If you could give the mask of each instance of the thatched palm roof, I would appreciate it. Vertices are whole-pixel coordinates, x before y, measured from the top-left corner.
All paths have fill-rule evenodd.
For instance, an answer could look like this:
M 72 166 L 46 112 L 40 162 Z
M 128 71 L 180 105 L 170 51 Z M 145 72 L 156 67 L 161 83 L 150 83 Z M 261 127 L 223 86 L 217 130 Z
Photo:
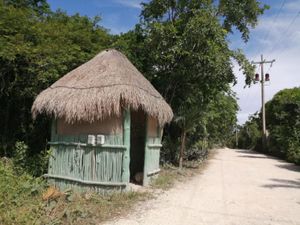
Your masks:
M 101 52 L 89 61 L 70 72 L 61 78 L 48 88 L 40 93 L 35 100 L 32 107 L 32 113 L 34 118 L 40 113 L 44 113 L 57 118 L 65 118 L 68 122 L 72 123 L 76 121 L 88 121 L 92 122 L 113 115 L 121 115 L 123 107 L 129 107 L 134 110 L 141 108 L 148 114 L 158 119 L 161 125 L 171 120 L 173 116 L 172 110 L 162 97 L 151 84 L 134 66 L 123 54 L 116 50 L 110 49 Z

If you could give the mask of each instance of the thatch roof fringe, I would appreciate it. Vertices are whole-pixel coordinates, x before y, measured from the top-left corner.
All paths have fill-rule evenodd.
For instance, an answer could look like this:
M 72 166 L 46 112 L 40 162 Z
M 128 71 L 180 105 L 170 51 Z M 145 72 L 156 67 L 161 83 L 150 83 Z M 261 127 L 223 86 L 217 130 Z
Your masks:
M 151 84 L 131 63 L 123 54 L 115 50 L 105 50 L 86 63 L 70 72 L 56 82 L 50 87 L 39 94 L 34 102 L 32 109 L 32 113 L 34 118 L 40 113 L 44 113 L 57 118 L 65 118 L 68 122 L 72 123 L 76 121 L 87 121 L 92 122 L 113 115 L 121 115 L 123 108 L 128 107 L 134 110 L 142 109 L 151 116 L 157 118 L 161 125 L 171 120 L 173 116 L 172 110 L 159 93 L 154 88 Z
M 61 86 L 49 87 L 50 89 L 61 88 L 76 89 L 80 90 L 87 89 L 91 89 L 95 88 L 99 89 L 107 87 L 119 86 L 123 85 L 121 86 L 126 86 L 139 88 L 139 89 L 144 91 L 148 93 L 146 94 L 153 95 L 151 96 L 161 99 L 163 98 L 160 96 L 154 95 L 150 92 L 147 91 L 147 90 L 137 86 L 133 84 L 132 85 L 124 84 L 112 84 L 110 85 L 97 86 L 85 87 L 75 87 Z

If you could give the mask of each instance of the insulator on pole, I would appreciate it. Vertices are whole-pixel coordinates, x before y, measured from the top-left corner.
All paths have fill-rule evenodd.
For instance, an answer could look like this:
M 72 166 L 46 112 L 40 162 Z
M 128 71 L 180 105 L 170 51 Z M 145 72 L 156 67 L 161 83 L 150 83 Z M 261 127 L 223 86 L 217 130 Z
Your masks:
M 270 77 L 269 73 L 266 73 L 265 76 L 265 81 L 270 81 Z
M 255 81 L 259 81 L 259 74 L 257 72 L 255 75 Z

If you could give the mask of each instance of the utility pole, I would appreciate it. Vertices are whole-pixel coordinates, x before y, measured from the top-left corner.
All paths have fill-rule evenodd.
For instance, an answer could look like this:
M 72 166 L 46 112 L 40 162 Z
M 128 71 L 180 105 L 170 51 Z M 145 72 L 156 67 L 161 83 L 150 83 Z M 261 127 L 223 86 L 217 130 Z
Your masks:
M 237 149 L 238 147 L 238 128 L 236 125 L 235 130 L 235 143 L 236 141 L 235 145 Z
M 263 59 L 263 55 L 261 55 L 261 61 L 257 62 L 252 62 L 252 64 L 259 64 L 261 68 L 261 81 L 260 79 L 261 87 L 261 95 L 262 113 L 262 138 L 263 150 L 265 150 L 266 142 L 266 124 L 265 107 L 265 94 L 264 89 L 265 79 L 264 72 L 263 68 L 264 64 L 270 64 L 272 65 L 275 61 L 275 59 L 274 59 L 270 61 L 265 61 L 267 60 Z

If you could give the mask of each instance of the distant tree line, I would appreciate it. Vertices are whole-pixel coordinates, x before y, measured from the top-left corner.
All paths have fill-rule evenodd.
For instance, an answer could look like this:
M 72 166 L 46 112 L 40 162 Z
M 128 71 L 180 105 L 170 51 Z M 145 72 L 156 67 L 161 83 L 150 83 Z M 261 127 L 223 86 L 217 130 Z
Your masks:
M 209 0 L 152 0 L 142 5 L 141 19 L 134 29 L 119 35 L 113 35 L 101 25 L 101 17 L 90 18 L 77 14 L 70 16 L 60 10 L 52 12 L 46 0 L 0 0 L 0 156 L 14 157 L 18 163 L 24 163 L 23 167 L 28 167 L 33 174 L 38 175 L 42 173 L 46 165 L 47 143 L 50 137 L 50 120 L 42 116 L 33 121 L 30 110 L 34 99 L 39 93 L 65 74 L 90 59 L 100 51 L 107 48 L 115 48 L 125 53 L 137 68 L 145 75 L 171 106 L 175 115 L 174 120 L 165 129 L 162 159 L 168 162 L 177 162 L 180 156 L 189 159 L 197 159 L 203 150 L 216 145 L 225 145 L 230 138 L 236 125 L 236 113 L 238 108 L 235 96 L 230 87 L 236 82 L 232 67 L 232 60 L 236 60 L 245 75 L 246 83 L 250 84 L 254 69 L 240 50 L 230 50 L 227 36 L 235 29 L 239 31 L 244 42 L 248 42 L 250 29 L 256 25 L 259 17 L 268 7 L 255 0 L 242 1 L 236 0 L 223 0 L 214 2 Z
M 267 141 L 267 148 L 262 152 L 279 157 L 300 165 L 300 87 L 296 87 L 291 89 L 285 89 L 277 93 L 270 101 L 266 103 L 266 112 L 268 136 Z M 257 114 L 250 117 L 248 121 L 240 128 L 238 136 L 239 146 L 241 148 L 252 148 L 258 151 L 262 151 L 261 136 L 261 114 Z

